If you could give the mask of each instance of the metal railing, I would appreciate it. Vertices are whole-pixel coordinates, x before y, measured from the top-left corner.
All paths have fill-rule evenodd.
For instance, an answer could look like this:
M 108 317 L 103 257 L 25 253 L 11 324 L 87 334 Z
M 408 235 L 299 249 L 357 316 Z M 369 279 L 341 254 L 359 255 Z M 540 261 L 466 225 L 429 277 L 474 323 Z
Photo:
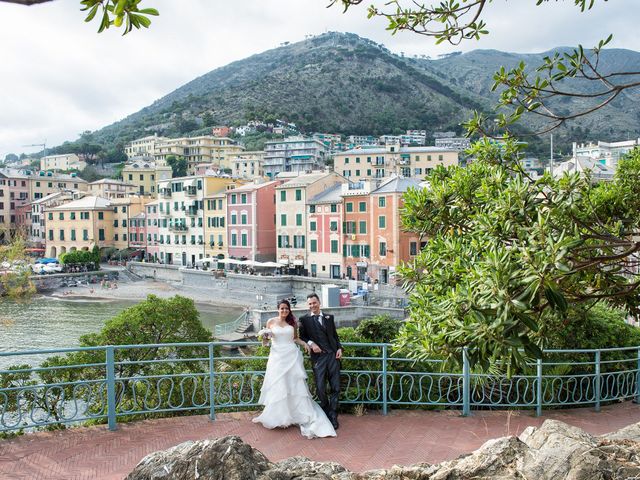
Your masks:
M 106 422 L 111 430 L 116 428 L 118 418 L 205 411 L 215 420 L 215 411 L 253 409 L 257 407 L 267 356 L 234 356 L 221 347 L 254 347 L 258 342 L 213 342 L 142 345 L 127 345 L 0 353 L 0 365 L 16 364 L 0 371 L 0 431 L 4 432 L 78 422 Z M 461 371 L 445 372 L 440 358 L 418 361 L 394 356 L 389 344 L 344 343 L 346 355 L 343 359 L 341 404 L 362 404 L 380 408 L 385 415 L 390 407 L 460 408 L 463 415 L 469 415 L 472 409 L 491 408 L 528 408 L 541 415 L 544 408 L 591 406 L 598 412 L 603 403 L 634 399 L 640 403 L 640 347 L 593 350 L 549 350 L 524 373 L 510 378 L 474 372 L 464 351 Z M 33 367 L 34 355 L 39 366 Z
M 249 312 L 245 310 L 239 317 L 234 320 L 230 322 L 214 326 L 214 337 L 218 337 L 222 335 L 229 334 L 235 331 L 248 320 Z

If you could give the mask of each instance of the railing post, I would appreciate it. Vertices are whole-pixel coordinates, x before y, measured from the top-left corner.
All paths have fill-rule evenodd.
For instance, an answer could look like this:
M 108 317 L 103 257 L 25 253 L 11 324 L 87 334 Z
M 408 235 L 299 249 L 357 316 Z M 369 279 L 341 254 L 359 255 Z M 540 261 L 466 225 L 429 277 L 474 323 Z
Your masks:
M 215 420 L 215 406 L 214 393 L 215 395 L 214 386 L 214 346 L 212 341 L 208 346 L 209 352 L 209 391 L 210 413 L 209 411 L 210 420 Z
M 463 352 L 463 411 L 462 416 L 470 416 L 470 395 L 471 390 L 470 379 L 470 367 L 469 363 L 467 347 L 464 347 Z
M 635 402 L 636 404 L 640 404 L 640 348 L 638 348 L 637 353 L 637 361 L 636 382 L 636 391 Z
M 387 382 L 387 344 L 384 343 L 382 353 L 382 389 L 383 411 L 383 415 L 387 415 L 388 411 L 388 405 Z
M 539 417 L 542 415 L 542 410 L 543 398 L 542 391 L 543 393 L 542 386 L 542 375 L 543 371 L 542 358 L 538 358 L 536 363 L 537 368 L 536 377 L 537 381 L 536 388 L 536 404 L 537 402 L 536 411 L 536 416 Z
M 107 407 L 108 429 L 112 431 L 116 431 L 116 402 L 115 379 L 115 363 L 114 346 L 106 346 L 106 376 L 107 398 Z
M 595 352 L 595 388 L 594 386 L 595 392 L 595 411 L 600 413 L 601 405 L 601 354 L 600 350 Z

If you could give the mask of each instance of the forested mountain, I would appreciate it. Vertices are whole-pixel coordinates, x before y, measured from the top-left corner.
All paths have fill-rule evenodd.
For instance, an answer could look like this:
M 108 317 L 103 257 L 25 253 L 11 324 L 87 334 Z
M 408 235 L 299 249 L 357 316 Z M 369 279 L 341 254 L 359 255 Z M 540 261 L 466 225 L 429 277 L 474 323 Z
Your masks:
M 349 134 L 369 134 L 398 133 L 407 129 L 446 130 L 462 131 L 460 125 L 474 109 L 491 110 L 497 95 L 490 92 L 493 74 L 500 66 L 511 67 L 523 60 L 532 65 L 539 64 L 544 54 L 513 54 L 489 50 L 480 50 L 439 59 L 407 58 L 393 54 L 383 46 L 353 34 L 328 33 L 261 53 L 210 72 L 188 83 L 136 113 L 95 133 L 94 138 L 100 143 L 113 145 L 151 134 L 174 136 L 196 133 L 209 124 L 240 125 L 251 119 L 267 120 L 276 118 L 296 123 L 304 133 L 316 131 Z M 564 129 L 564 136 L 580 141 L 591 139 L 613 139 L 640 134 L 640 91 L 624 93 L 609 107 Z M 640 71 L 640 53 L 626 50 L 609 50 L 603 54 L 605 68 Z

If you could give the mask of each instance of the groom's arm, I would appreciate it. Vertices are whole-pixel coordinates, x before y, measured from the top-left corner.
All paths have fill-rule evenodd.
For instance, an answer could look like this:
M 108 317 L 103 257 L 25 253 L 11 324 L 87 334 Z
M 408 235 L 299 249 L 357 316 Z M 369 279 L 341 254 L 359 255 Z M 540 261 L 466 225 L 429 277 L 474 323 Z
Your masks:
M 333 315 L 332 314 L 331 319 L 333 327 L 333 335 L 335 339 L 338 349 L 342 350 L 343 348 L 341 344 L 337 333 L 337 329 L 335 325 L 335 319 Z
M 299 338 L 303 341 L 308 344 L 310 339 L 307 330 L 305 326 L 305 317 L 300 317 L 299 322 Z

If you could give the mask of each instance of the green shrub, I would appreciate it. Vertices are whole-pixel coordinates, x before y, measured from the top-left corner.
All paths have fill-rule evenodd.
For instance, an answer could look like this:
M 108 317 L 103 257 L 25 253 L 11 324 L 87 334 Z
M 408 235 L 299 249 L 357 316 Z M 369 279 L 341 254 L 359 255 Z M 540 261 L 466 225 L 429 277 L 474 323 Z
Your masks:
M 363 340 L 360 341 L 370 342 L 389 343 L 396 337 L 403 322 L 387 315 L 377 315 L 375 316 L 361 321 L 355 331 Z

